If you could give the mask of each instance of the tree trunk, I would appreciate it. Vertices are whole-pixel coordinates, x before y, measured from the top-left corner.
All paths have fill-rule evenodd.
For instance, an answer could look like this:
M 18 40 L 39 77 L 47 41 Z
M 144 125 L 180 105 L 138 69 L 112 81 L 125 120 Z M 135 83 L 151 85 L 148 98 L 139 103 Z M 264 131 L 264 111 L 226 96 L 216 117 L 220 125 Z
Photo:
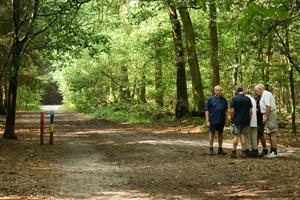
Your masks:
M 292 102 L 292 130 L 293 134 L 296 134 L 296 111 L 295 94 L 294 80 L 293 75 L 293 68 L 292 64 L 288 62 L 290 66 L 290 73 L 289 78 L 291 94 Z M 289 36 L 288 25 L 286 25 L 285 35 L 286 37 L 286 50 L 289 51 Z
M 267 64 L 265 70 L 265 81 L 268 85 L 270 81 L 270 70 L 272 55 L 272 39 L 273 35 L 269 34 L 268 38 L 267 53 Z
M 289 83 L 285 84 L 284 91 L 284 98 L 283 98 L 286 111 L 289 113 L 293 112 L 292 111 L 290 97 L 289 84 L 287 84 Z
M 118 102 L 118 98 L 116 94 L 118 93 L 118 88 L 116 84 L 113 80 L 110 80 L 110 90 L 109 88 L 110 93 L 109 98 L 111 102 Z
M 168 10 L 169 12 L 169 16 L 172 27 L 173 38 L 175 50 L 175 61 L 177 69 L 176 80 L 176 87 L 177 91 L 176 104 L 175 112 L 176 118 L 180 118 L 188 115 L 189 113 L 189 109 L 187 92 L 186 75 L 185 69 L 184 52 L 182 39 L 181 30 L 181 26 L 177 16 L 176 10 L 174 6 L 170 5 L 169 6 Z
M 5 111 L 7 114 L 8 106 L 8 95 L 9 97 L 8 92 L 8 84 L 7 82 L 4 86 L 4 96 L 5 94 L 4 105 Z
M 156 59 L 155 70 L 155 88 L 156 92 L 155 101 L 158 106 L 163 107 L 164 105 L 164 99 L 163 101 L 164 91 L 162 85 L 162 76 L 163 76 L 162 72 L 162 68 L 161 51 L 161 47 L 159 43 L 155 44 L 155 55 Z
M 209 29 L 210 33 L 211 49 L 211 64 L 213 69 L 212 78 L 212 83 L 213 87 L 220 84 L 219 66 L 218 53 L 218 41 L 217 22 L 217 8 L 215 0 L 210 0 L 209 3 Z
M 4 93 L 4 89 L 2 84 L 0 84 L 0 115 L 6 115 L 5 104 L 5 100 L 4 95 L 5 97 Z
M 122 75 L 121 76 L 121 81 L 122 85 L 120 87 L 120 98 L 121 102 L 129 102 L 130 100 L 130 93 L 129 86 L 128 71 L 127 67 L 124 65 L 122 65 L 121 68 Z
M 199 68 L 199 64 L 197 56 L 196 47 L 196 39 L 194 30 L 190 16 L 188 11 L 186 7 L 182 7 L 178 9 L 181 17 L 184 29 L 186 41 L 186 47 L 188 59 L 188 63 L 190 68 L 192 84 L 193 102 L 194 107 L 193 110 L 200 112 L 204 112 L 204 106 L 205 102 L 202 82 L 201 75 Z
M 262 44 L 261 45 L 261 40 L 260 38 L 260 42 L 259 46 L 260 45 L 258 49 L 258 59 L 259 63 L 261 66 L 261 77 L 263 82 L 265 82 L 265 68 L 263 62 L 263 47 L 261 46 Z
M 292 129 L 294 135 L 296 132 L 296 111 L 295 94 L 293 72 L 293 66 L 291 66 L 290 69 L 290 74 L 289 78 L 290 84 L 291 93 L 292 103 Z
M 133 81 L 132 88 L 132 92 L 130 96 L 131 96 L 131 99 L 134 99 L 136 94 L 137 96 L 138 94 L 137 90 L 138 92 L 137 85 L 137 77 L 135 77 Z
M 238 77 L 240 69 L 241 61 L 241 54 L 239 41 L 240 39 L 240 27 L 238 26 L 236 30 L 235 37 L 235 48 L 236 46 L 235 53 L 235 61 L 236 65 L 233 68 L 232 79 L 233 89 L 237 84 L 238 86 Z
M 9 139 L 17 139 L 17 138 L 14 131 L 15 125 L 16 105 L 17 96 L 18 80 L 18 74 L 20 66 L 21 61 L 21 57 L 22 47 L 24 43 L 20 42 L 18 37 L 16 37 L 12 48 L 12 68 L 11 72 L 12 72 L 11 77 L 9 77 L 8 101 L 7 109 L 6 122 L 5 129 L 3 137 Z
M 146 78 L 144 72 L 142 72 L 140 81 L 139 82 L 139 102 L 143 103 L 147 103 L 146 98 L 146 87 L 145 80 Z

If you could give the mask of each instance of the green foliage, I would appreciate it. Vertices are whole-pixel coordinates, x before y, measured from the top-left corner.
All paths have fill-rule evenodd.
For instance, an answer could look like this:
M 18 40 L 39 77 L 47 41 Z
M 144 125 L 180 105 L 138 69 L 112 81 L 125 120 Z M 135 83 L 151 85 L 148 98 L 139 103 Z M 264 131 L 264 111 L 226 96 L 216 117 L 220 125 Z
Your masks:
M 109 88 L 104 86 L 108 84 L 107 79 L 102 73 L 97 64 L 91 57 L 88 51 L 82 54 L 86 56 L 75 60 L 74 58 L 73 63 L 69 63 L 68 66 L 57 72 L 53 74 L 58 85 L 60 86 L 61 92 L 64 96 L 64 102 L 68 104 L 73 105 L 80 111 L 91 111 L 97 108 L 102 105 L 106 105 L 106 98 L 105 94 Z M 87 63 L 86 60 L 91 60 Z
M 160 109 L 150 104 L 123 104 L 115 103 L 97 110 L 92 115 L 96 117 L 106 118 L 107 119 L 115 121 L 134 123 L 144 123 L 163 122 L 167 122 L 173 120 L 173 114 L 171 114 L 170 110 L 164 109 Z
M 92 113 L 96 116 L 120 121 L 143 122 L 154 122 L 159 115 L 164 119 L 170 120 L 170 110 L 174 110 L 176 95 L 176 74 L 174 49 L 170 22 L 167 12 L 166 1 L 91 1 L 77 7 L 79 11 L 75 13 L 70 10 L 72 5 L 60 4 L 43 3 L 42 7 L 43 13 L 53 9 L 60 10 L 61 14 L 57 21 L 49 31 L 37 37 L 31 48 L 35 47 L 42 50 L 41 56 L 46 62 L 36 59 L 35 66 L 43 65 L 46 69 L 42 73 L 49 73 L 49 79 L 54 79 L 64 97 L 64 106 L 88 113 Z M 250 92 L 254 84 L 259 82 L 271 84 L 278 96 L 280 91 L 289 87 L 289 68 L 283 47 L 277 33 L 284 38 L 286 25 L 290 32 L 289 50 L 295 61 L 299 63 L 300 38 L 298 32 L 300 24 L 295 1 L 270 0 L 248 1 L 226 0 L 217 2 L 218 12 L 219 58 L 221 81 L 227 100 L 231 99 L 234 82 L 233 71 L 238 69 L 237 83 L 244 85 Z M 200 64 L 205 96 L 211 95 L 211 86 L 210 37 L 208 29 L 208 0 L 182 1 L 178 5 L 188 5 L 196 34 L 196 40 L 197 54 Z M 162 67 L 162 85 L 160 89 L 155 89 L 155 70 L 158 65 Z M 56 16 L 49 16 L 40 21 L 35 28 L 43 28 L 53 20 Z M 189 100 L 192 101 L 190 73 L 187 68 L 187 83 Z M 163 96 L 164 108 L 159 108 L 154 104 L 157 96 Z M 145 85 L 145 96 L 147 103 L 143 105 L 140 98 L 143 87 Z M 122 102 L 122 91 L 128 91 L 127 102 Z M 299 84 L 300 76 L 295 71 L 295 79 Z M 28 53 L 28 57 L 37 58 Z M 192 9 L 191 6 L 199 9 Z
M 19 87 L 18 91 L 17 108 L 19 110 L 39 110 L 40 108 L 40 101 L 43 94 L 43 90 L 42 89 L 32 88 L 34 87 L 24 85 L 24 86 Z

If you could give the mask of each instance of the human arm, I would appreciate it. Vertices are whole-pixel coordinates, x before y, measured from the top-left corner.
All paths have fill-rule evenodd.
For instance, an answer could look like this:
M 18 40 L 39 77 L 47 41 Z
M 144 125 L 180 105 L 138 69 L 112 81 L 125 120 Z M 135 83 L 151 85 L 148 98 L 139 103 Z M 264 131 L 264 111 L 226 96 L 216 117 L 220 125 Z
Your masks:
M 230 109 L 230 117 L 232 121 L 235 111 L 235 110 L 232 106 Z
M 266 111 L 263 116 L 263 124 L 267 124 L 266 123 L 269 119 L 269 118 L 271 111 L 271 106 L 266 106 Z
M 205 111 L 206 125 L 208 127 L 210 127 L 210 123 L 209 118 L 210 113 L 209 113 L 211 106 L 211 99 L 210 97 L 205 105 Z
M 225 105 L 225 123 L 227 126 L 229 122 L 230 124 L 230 120 L 231 118 L 230 117 L 228 105 L 226 98 L 225 101 L 226 102 Z
M 207 109 L 205 112 L 206 122 L 206 126 L 209 127 L 210 127 L 209 117 L 209 113 Z
M 233 98 L 230 103 L 229 110 L 230 114 L 229 112 L 229 115 L 231 122 L 232 123 L 235 112 L 235 109 L 234 108 L 236 104 L 235 98 Z

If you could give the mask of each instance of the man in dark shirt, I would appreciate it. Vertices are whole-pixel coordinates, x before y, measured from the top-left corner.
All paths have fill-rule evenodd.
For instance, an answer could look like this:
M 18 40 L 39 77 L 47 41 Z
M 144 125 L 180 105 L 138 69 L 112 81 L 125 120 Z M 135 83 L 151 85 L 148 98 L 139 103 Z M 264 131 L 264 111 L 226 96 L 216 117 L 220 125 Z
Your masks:
M 245 135 L 246 134 L 250 131 L 250 123 L 252 112 L 251 107 L 252 109 L 252 104 L 250 98 L 246 96 L 242 87 L 238 86 L 235 88 L 235 92 L 236 96 L 232 99 L 230 106 L 231 110 L 232 128 L 232 132 L 234 136 L 233 145 L 233 150 L 231 156 L 232 158 L 236 158 L 236 150 L 238 143 L 238 138 L 240 137 L 243 153 L 242 152 L 242 157 L 246 157 Z
M 219 146 L 218 153 L 220 155 L 226 155 L 226 151 L 225 153 L 222 148 L 223 136 L 223 131 L 226 119 L 228 107 L 227 101 L 222 95 L 221 97 L 222 91 L 222 89 L 220 85 L 216 85 L 214 89 L 214 95 L 209 98 L 205 106 L 205 112 L 207 127 L 211 128 L 210 129 L 209 140 L 209 154 L 212 155 L 214 154 L 213 147 L 215 132 L 219 133 L 218 134 L 218 142 Z

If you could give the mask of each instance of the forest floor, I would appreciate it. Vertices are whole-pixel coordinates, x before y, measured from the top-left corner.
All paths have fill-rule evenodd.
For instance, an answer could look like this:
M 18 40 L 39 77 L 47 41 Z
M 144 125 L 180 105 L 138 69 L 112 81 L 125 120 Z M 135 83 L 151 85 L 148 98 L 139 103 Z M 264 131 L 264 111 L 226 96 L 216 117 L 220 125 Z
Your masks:
M 243 199 L 300 199 L 300 137 L 291 137 L 290 131 L 281 128 L 279 135 L 279 157 L 274 159 L 260 158 L 230 159 L 231 137 L 226 129 L 224 146 L 229 155 L 222 156 L 216 155 L 209 157 L 207 143 L 207 130 L 198 125 L 192 125 L 183 121 L 166 124 L 134 125 L 113 122 L 101 119 L 93 119 L 74 112 L 62 112 L 56 109 L 56 130 L 54 138 L 54 145 L 49 145 L 49 137 L 47 128 L 44 146 L 39 144 L 39 112 L 18 112 L 17 117 L 17 132 L 18 140 L 12 140 L 0 139 L 0 200 L 9 199 L 117 199 Z M 45 112 L 47 117 L 50 110 L 56 107 L 48 107 Z M 49 120 L 45 119 L 47 126 Z M 0 131 L 3 132 L 3 124 Z

